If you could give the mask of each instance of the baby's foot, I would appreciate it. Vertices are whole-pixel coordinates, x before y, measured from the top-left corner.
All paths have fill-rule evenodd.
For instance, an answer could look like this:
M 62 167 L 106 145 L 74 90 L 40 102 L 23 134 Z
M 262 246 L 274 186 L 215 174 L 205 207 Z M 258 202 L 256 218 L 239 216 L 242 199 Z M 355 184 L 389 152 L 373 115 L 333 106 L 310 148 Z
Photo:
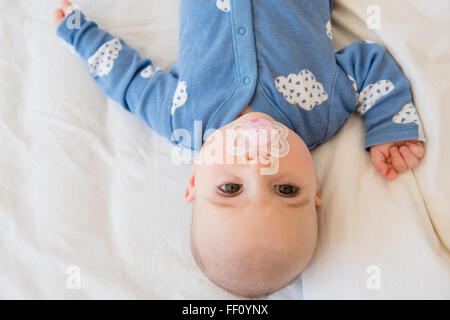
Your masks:
M 55 27 L 58 27 L 62 20 L 74 10 L 74 8 L 71 2 L 67 0 L 62 0 L 61 7 L 54 11 L 54 19 Z

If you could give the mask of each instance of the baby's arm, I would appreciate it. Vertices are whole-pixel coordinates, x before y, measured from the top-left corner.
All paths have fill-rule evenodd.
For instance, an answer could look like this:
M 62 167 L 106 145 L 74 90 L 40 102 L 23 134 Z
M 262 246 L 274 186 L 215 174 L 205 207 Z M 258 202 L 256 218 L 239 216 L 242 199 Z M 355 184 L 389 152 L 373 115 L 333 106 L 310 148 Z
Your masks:
M 365 149 L 371 152 L 372 162 L 381 174 L 389 179 L 395 179 L 398 172 L 402 172 L 409 168 L 414 168 L 418 166 L 419 160 L 424 154 L 423 142 L 425 142 L 422 126 L 415 107 L 412 102 L 412 97 L 409 82 L 393 58 L 383 47 L 377 44 L 364 41 L 358 41 L 337 52 L 336 58 L 339 66 L 347 75 L 353 87 L 356 98 L 355 110 L 360 113 L 365 123 L 366 130 Z
M 122 40 L 115 38 L 108 33 L 102 30 L 93 22 L 86 21 L 84 15 L 78 10 L 74 10 L 69 1 L 63 0 L 61 8 L 55 11 L 55 22 L 58 26 L 57 34 L 67 42 L 74 47 L 75 51 L 88 63 L 90 74 L 108 96 L 119 103 L 127 110 L 133 113 L 147 123 L 150 127 L 161 135 L 169 139 L 171 138 L 171 111 L 172 99 L 177 88 L 178 84 L 177 76 L 154 67 L 149 59 L 140 59 L 138 52 L 128 47 Z

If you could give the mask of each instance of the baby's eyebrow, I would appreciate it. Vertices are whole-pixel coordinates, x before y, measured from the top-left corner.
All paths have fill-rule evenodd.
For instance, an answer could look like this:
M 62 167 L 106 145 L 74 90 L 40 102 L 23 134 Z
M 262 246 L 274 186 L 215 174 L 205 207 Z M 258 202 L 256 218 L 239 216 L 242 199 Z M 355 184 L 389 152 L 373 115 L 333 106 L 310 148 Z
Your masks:
M 227 208 L 235 208 L 237 203 L 235 202 L 237 201 L 224 201 L 226 202 L 221 201 L 217 201 L 213 199 L 207 198 L 208 202 L 216 206 Z M 307 198 L 304 198 L 300 200 L 302 201 L 290 202 L 286 203 L 285 206 L 291 208 L 295 208 L 299 209 L 304 207 L 309 203 L 311 199 Z
M 236 201 L 228 201 L 224 202 L 222 201 L 218 201 L 208 198 L 208 202 L 214 205 L 227 208 L 234 208 L 236 205 Z
M 299 201 L 293 202 L 289 202 L 285 205 L 288 207 L 293 208 L 301 208 L 305 206 L 309 203 L 311 199 L 306 197 Z

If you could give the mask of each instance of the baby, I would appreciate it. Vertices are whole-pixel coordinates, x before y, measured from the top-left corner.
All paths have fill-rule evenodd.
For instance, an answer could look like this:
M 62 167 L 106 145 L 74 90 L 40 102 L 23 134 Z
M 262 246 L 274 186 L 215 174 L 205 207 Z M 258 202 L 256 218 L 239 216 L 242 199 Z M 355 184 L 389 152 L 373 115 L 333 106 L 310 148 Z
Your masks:
M 368 41 L 358 41 L 335 53 L 333 47 L 331 24 L 332 0 L 182 0 L 180 10 L 181 14 L 180 53 L 176 64 L 169 73 L 154 66 L 150 60 L 140 58 L 138 53 L 91 22 L 67 0 L 63 0 L 62 7 L 54 12 L 57 32 L 87 63 L 91 75 L 107 95 L 147 123 L 149 127 L 178 146 L 199 151 L 188 183 L 185 200 L 192 204 L 191 249 L 197 265 L 212 282 L 237 295 L 255 297 L 270 293 L 284 287 L 298 277 L 308 264 L 314 253 L 318 231 L 316 210 L 321 203 L 310 151 L 333 136 L 354 111 L 360 113 L 366 127 L 365 150 L 370 153 L 374 167 L 387 179 L 395 179 L 400 172 L 417 167 L 424 154 L 424 136 L 422 126 L 412 99 L 409 83 L 394 60 L 382 46 Z

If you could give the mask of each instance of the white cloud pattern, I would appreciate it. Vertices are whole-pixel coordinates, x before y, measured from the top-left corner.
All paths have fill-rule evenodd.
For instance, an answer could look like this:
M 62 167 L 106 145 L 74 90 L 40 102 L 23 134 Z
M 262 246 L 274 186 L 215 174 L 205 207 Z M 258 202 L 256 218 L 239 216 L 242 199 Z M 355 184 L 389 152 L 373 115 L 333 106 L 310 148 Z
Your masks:
M 361 92 L 359 96 L 359 105 L 357 109 L 359 113 L 363 114 L 370 110 L 376 103 L 379 99 L 388 94 L 395 88 L 394 84 L 388 80 L 381 80 L 373 84 L 366 86 Z
M 298 75 L 294 74 L 289 74 L 287 78 L 282 76 L 275 79 L 275 86 L 278 91 L 283 94 L 284 98 L 291 104 L 297 104 L 304 110 L 310 111 L 315 107 L 323 103 L 328 99 L 328 95 L 324 89 L 323 85 L 317 81 L 313 73 L 306 69 L 301 71 Z
M 408 103 L 403 107 L 401 111 L 394 115 L 393 119 L 391 120 L 395 123 L 400 124 L 414 123 L 417 124 L 419 132 L 418 135 L 418 139 L 424 141 L 425 139 L 422 124 L 419 118 L 417 111 L 415 107 L 412 103 Z
M 332 31 L 331 21 L 328 21 L 326 25 L 327 36 L 332 40 L 333 40 L 333 36 Z
M 184 106 L 188 99 L 187 88 L 187 83 L 184 81 L 180 81 L 178 84 L 177 88 L 174 95 L 171 107 L 171 115 L 174 115 L 175 111 L 179 108 L 183 106 Z
M 159 67 L 156 67 L 156 69 L 153 65 L 149 65 L 149 66 L 142 70 L 140 74 L 142 78 L 150 78 L 157 72 L 161 70 Z
M 358 103 L 359 99 L 359 94 L 357 84 L 355 79 L 351 76 L 347 74 L 348 79 L 349 79 L 352 84 L 353 90 L 354 90 L 357 103 Z
M 123 49 L 119 39 L 114 39 L 107 42 L 100 47 L 95 54 L 88 59 L 89 69 L 90 74 L 94 77 L 101 77 L 109 75 L 114 66 L 114 62 L 119 56 L 119 52 Z
M 226 12 L 230 12 L 231 10 L 230 0 L 217 0 L 216 5 L 221 11 Z

